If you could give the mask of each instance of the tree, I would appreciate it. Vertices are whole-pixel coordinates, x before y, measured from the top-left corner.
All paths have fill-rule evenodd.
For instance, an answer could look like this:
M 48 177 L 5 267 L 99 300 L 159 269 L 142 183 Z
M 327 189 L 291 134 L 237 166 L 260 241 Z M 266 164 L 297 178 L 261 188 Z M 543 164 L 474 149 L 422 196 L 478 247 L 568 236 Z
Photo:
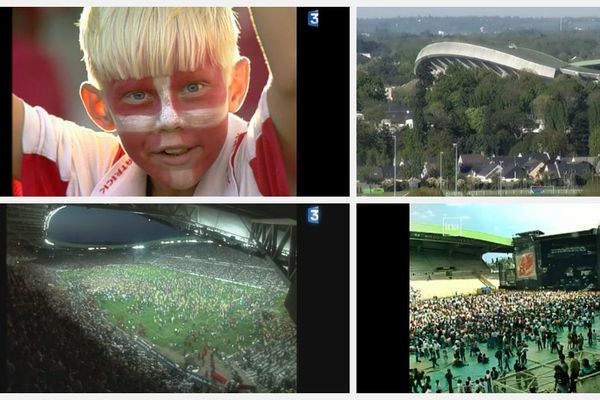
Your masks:
M 510 149 L 508 153 L 509 155 L 516 156 L 519 154 L 524 154 L 530 152 L 538 152 L 537 145 L 536 134 L 528 134 L 523 136 L 521 140 L 515 142 Z
M 414 109 L 416 98 L 415 100 L 416 92 L 416 79 L 404 85 L 399 87 L 398 87 L 393 90 L 393 95 L 394 101 L 397 101 L 398 103 L 406 105 Z
M 440 153 L 443 152 L 442 159 L 442 172 L 446 178 L 450 176 L 454 168 L 454 154 L 451 136 L 447 132 L 439 130 L 435 130 L 428 133 L 425 147 L 427 155 L 430 159 L 436 160 L 437 169 L 436 170 L 435 175 L 439 175 L 439 161 Z
M 404 130 L 401 140 L 401 152 L 400 150 L 401 157 L 404 161 L 404 165 L 401 169 L 403 172 L 403 176 L 412 177 L 420 177 L 423 167 L 424 159 L 422 135 L 415 129 Z
M 596 156 L 600 154 L 600 126 L 597 127 L 592 129 L 589 138 L 588 147 L 589 145 L 589 155 L 592 156 Z
M 434 128 L 439 129 L 447 129 L 449 125 L 450 120 L 449 116 L 444 107 L 443 103 L 439 101 L 433 101 L 427 105 L 424 111 L 424 115 L 428 125 L 433 125 Z
M 540 152 L 548 152 L 551 157 L 568 154 L 571 150 L 568 143 L 567 137 L 565 133 L 550 129 L 546 129 L 543 131 L 536 135 L 535 146 L 535 151 Z
M 509 132 L 505 129 L 500 129 L 493 135 L 488 135 L 494 137 L 494 147 L 490 147 L 487 149 L 491 151 L 495 154 L 500 155 L 505 155 L 509 153 L 511 145 L 514 141 L 514 136 Z
M 583 156 L 588 155 L 588 150 L 589 128 L 587 114 L 586 112 L 580 112 L 575 115 L 573 120 L 571 133 L 570 136 L 570 142 L 571 146 L 575 149 L 576 154 Z
M 590 131 L 600 127 L 600 88 L 596 88 L 591 91 L 587 98 L 588 112 L 588 118 Z
M 414 128 L 415 131 L 422 135 L 426 133 L 427 127 L 425 120 L 424 113 L 424 109 L 427 104 L 426 97 L 426 90 L 427 86 L 430 82 L 429 74 L 422 74 L 418 75 L 419 79 L 416 85 L 415 102 L 415 106 L 413 122 Z
M 559 96 L 553 96 L 550 100 L 546 107 L 544 111 L 544 118 L 547 129 L 558 131 L 563 133 L 567 130 L 568 126 L 568 116 L 567 107 L 564 100 Z
M 574 79 L 571 77 L 564 75 L 559 75 L 558 77 L 550 82 L 549 90 L 548 91 L 553 99 L 560 99 L 565 107 L 567 115 L 571 116 L 582 107 L 582 103 L 584 91 L 579 79 Z
M 478 84 L 474 91 L 472 102 L 472 107 L 490 106 L 494 105 L 498 100 L 498 94 L 501 89 L 501 78 L 496 74 L 490 71 L 481 70 L 480 77 Z
M 534 99 L 532 105 L 532 111 L 534 115 L 537 119 L 544 119 L 546 114 L 546 110 L 548 105 L 551 101 L 551 97 L 546 94 L 541 94 Z
M 363 100 L 363 108 L 362 110 L 365 120 L 375 123 L 379 123 L 385 116 L 384 103 L 373 101 L 375 100 Z
M 360 71 L 357 74 L 357 101 L 358 109 L 361 110 L 366 100 L 370 99 L 380 101 L 386 101 L 385 88 L 380 78 Z
M 487 107 L 483 106 L 476 108 L 466 108 L 465 112 L 468 122 L 471 128 L 478 134 L 485 134 L 484 128 L 486 127 L 487 117 Z
M 388 55 L 381 55 L 383 56 L 372 59 L 371 62 L 366 65 L 366 71 L 369 75 L 378 77 L 383 82 L 387 85 L 391 85 L 398 84 L 398 70 L 392 57 Z
M 519 102 L 518 106 L 521 111 L 528 114 L 532 113 L 532 103 L 542 91 L 544 87 L 544 83 L 540 77 L 532 73 L 526 72 L 521 72 L 519 75 L 519 93 L 518 98 Z
M 376 129 L 374 125 L 363 121 L 357 121 L 357 165 L 376 165 L 368 161 L 367 155 L 370 150 L 373 150 L 376 145 L 377 138 L 376 137 Z

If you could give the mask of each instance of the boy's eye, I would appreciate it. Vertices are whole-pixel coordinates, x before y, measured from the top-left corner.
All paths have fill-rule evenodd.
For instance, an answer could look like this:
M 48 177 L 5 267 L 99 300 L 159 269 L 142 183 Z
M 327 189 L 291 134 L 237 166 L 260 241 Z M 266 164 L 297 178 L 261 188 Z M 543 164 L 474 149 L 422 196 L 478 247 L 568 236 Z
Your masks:
M 203 85 L 200 83 L 190 83 L 184 87 L 184 91 L 187 93 L 196 93 L 200 91 L 204 85 Z
M 148 99 L 148 95 L 146 92 L 142 91 L 133 91 L 135 92 L 130 92 L 125 95 L 124 98 L 127 101 L 138 103 Z

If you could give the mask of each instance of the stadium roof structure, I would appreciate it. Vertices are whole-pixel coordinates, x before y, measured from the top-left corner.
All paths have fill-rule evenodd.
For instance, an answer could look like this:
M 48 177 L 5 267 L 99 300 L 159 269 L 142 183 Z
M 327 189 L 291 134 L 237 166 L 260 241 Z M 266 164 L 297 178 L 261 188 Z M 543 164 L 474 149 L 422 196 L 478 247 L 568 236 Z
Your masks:
M 242 204 L 238 205 L 156 204 L 73 204 L 74 207 L 109 209 L 131 212 L 173 227 L 178 233 L 169 239 L 168 243 L 196 243 L 202 240 L 207 240 L 248 252 L 258 251 L 268 256 L 288 278 L 295 273 L 297 248 L 296 243 L 296 204 Z M 50 223 L 55 213 L 68 206 L 56 204 L 52 205 L 38 204 L 16 204 L 7 206 L 7 245 L 22 244 L 40 248 L 58 250 L 75 249 L 102 250 L 116 250 L 128 248 L 143 248 L 154 245 L 163 245 L 163 240 L 119 244 L 103 242 L 83 243 L 61 242 L 54 239 L 48 240 L 47 234 Z
M 579 67 L 583 67 L 588 68 L 600 70 L 600 59 L 596 59 L 594 60 L 590 60 L 574 62 L 570 63 L 570 65 Z
M 481 255 L 490 252 L 509 253 L 513 252 L 512 239 L 500 236 L 467 229 L 445 229 L 443 225 L 421 224 L 410 224 L 410 246 L 421 247 L 432 249 L 450 250 L 454 253 L 471 254 Z
M 539 236 L 536 240 L 540 240 L 569 239 L 578 238 L 586 236 L 596 236 L 598 233 L 598 228 L 591 228 L 591 229 L 579 231 L 569 232 L 554 234 L 547 234 Z
M 473 44 L 461 42 L 437 42 L 425 46 L 419 53 L 415 62 L 415 73 L 420 69 L 425 68 L 434 76 L 444 73 L 451 64 L 459 64 L 468 69 L 475 68 L 484 68 L 503 76 L 511 74 L 517 74 L 522 71 L 527 71 L 542 77 L 552 79 L 561 74 L 575 76 L 585 79 L 600 81 L 600 60 L 592 60 L 569 63 L 542 52 L 513 45 L 505 47 Z
M 295 225 L 296 205 L 255 205 L 251 204 L 231 205 L 208 205 L 166 204 L 120 204 L 116 205 L 104 204 L 74 204 L 73 206 L 92 208 L 101 208 L 123 210 L 142 215 L 172 226 L 178 229 L 183 237 L 187 233 L 214 233 L 229 237 L 234 234 L 237 239 L 239 235 L 249 237 L 251 223 L 263 220 L 268 220 L 269 224 Z M 24 242 L 36 247 L 46 247 L 45 242 L 47 226 L 52 215 L 65 205 L 22 204 L 9 206 L 7 214 L 7 228 L 10 239 Z M 80 247 L 97 243 L 84 244 L 68 244 L 74 247 Z M 118 248 L 124 246 L 112 246 Z

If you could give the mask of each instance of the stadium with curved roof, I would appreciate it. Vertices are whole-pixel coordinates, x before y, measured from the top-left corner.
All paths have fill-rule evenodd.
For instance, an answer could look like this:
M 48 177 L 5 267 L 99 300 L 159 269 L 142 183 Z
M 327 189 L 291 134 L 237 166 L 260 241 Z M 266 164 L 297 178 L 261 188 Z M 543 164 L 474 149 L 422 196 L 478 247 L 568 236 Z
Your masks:
M 579 77 L 585 79 L 600 81 L 600 59 L 568 63 L 552 56 L 535 50 L 518 47 L 514 44 L 504 47 L 479 45 L 461 42 L 438 42 L 425 46 L 419 53 L 415 62 L 415 73 L 424 68 L 431 74 L 435 76 L 444 73 L 450 65 L 457 64 L 461 65 L 468 69 L 475 68 L 484 68 L 502 76 L 517 74 L 522 71 L 527 71 L 548 79 L 554 78 L 561 74 Z
M 447 296 L 459 293 L 473 293 L 484 287 L 498 288 L 499 284 L 497 272 L 492 272 L 482 259 L 483 255 L 487 253 L 513 253 L 512 239 L 495 235 L 462 228 L 450 218 L 441 225 L 419 224 L 411 224 L 410 231 L 410 278 L 412 287 L 420 291 L 423 298 L 429 298 L 435 296 Z M 447 283 L 451 280 L 452 284 Z

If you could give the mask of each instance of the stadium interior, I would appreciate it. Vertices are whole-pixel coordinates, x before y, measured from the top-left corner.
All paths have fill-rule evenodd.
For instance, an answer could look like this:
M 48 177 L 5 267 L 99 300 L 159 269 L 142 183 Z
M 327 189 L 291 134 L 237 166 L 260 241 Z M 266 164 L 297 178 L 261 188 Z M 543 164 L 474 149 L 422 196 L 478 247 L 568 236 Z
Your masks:
M 296 301 L 295 294 L 297 249 L 296 244 L 296 209 L 294 205 L 181 205 L 164 204 L 100 205 L 60 205 L 29 204 L 7 206 L 7 256 L 8 392 L 296 392 L 297 368 Z
M 419 291 L 422 298 L 428 298 L 461 294 L 474 294 L 486 287 L 493 289 L 499 288 L 498 273 L 493 267 L 485 263 L 482 257 L 485 253 L 509 253 L 513 250 L 508 246 L 505 238 L 488 238 L 477 232 L 464 231 L 459 235 L 446 232 L 433 226 L 414 226 L 410 234 L 410 271 L 411 287 Z
M 410 389 L 414 392 L 449 392 L 466 391 L 465 386 L 469 381 L 469 391 L 522 393 L 533 392 L 600 392 L 600 320 L 597 313 L 600 308 L 600 261 L 597 256 L 600 245 L 598 229 L 547 236 L 541 231 L 524 232 L 509 239 L 467 230 L 453 230 L 452 224 L 430 226 L 411 224 L 410 241 Z M 555 367 L 566 362 L 570 366 L 568 383 L 561 385 Z M 497 258 L 483 257 L 488 253 L 505 253 Z M 570 363 L 573 358 L 579 361 L 577 368 Z M 493 379 L 492 368 L 499 373 Z

